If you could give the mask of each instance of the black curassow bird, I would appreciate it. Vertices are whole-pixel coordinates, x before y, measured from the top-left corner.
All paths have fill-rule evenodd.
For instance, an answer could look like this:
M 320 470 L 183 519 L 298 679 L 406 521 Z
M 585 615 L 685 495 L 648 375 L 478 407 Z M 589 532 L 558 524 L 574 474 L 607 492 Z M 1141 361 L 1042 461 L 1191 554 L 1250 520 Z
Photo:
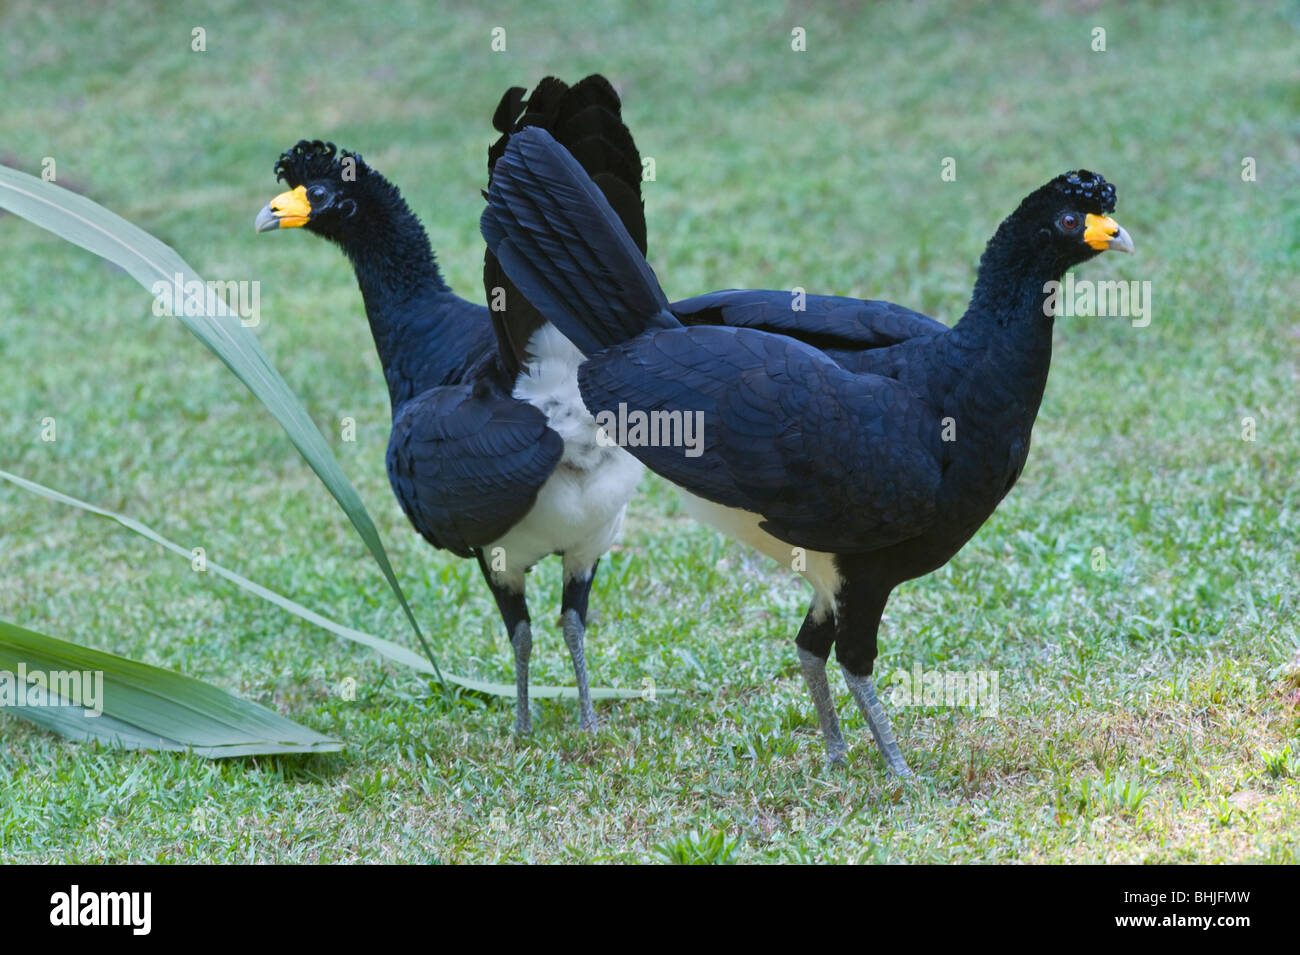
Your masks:
M 300 227 L 337 243 L 353 266 L 389 390 L 393 420 L 386 460 L 391 486 L 410 522 L 433 546 L 476 559 L 496 601 L 514 652 L 517 693 L 516 731 L 529 732 L 528 671 L 533 636 L 525 596 L 525 574 L 539 559 L 557 553 L 563 560 L 562 628 L 576 673 L 582 729 L 596 728 L 583 647 L 589 595 L 598 562 L 619 535 L 627 504 L 642 474 L 642 466 L 622 449 L 597 444 L 593 420 L 582 405 L 575 379 L 581 354 L 518 295 L 500 292 L 504 282 L 489 251 L 485 259 L 488 301 L 505 301 L 497 311 L 458 298 L 443 281 L 424 229 L 396 187 L 354 153 L 337 153 L 333 144 L 303 140 L 282 155 L 274 170 L 290 189 L 272 200 L 256 218 L 257 231 Z M 571 87 L 548 76 L 525 101 L 521 87 L 505 93 L 493 119 L 501 137 L 489 152 L 489 175 L 511 136 L 528 125 L 544 127 L 577 156 L 644 249 L 645 225 L 640 195 L 641 163 L 633 139 L 621 120 L 621 100 L 605 78 L 594 74 Z
M 1131 238 L 1112 218 L 1115 187 L 1086 169 L 1065 173 L 1029 194 L 999 226 L 983 253 L 973 294 L 963 318 L 952 328 L 894 304 L 809 295 L 805 311 L 794 311 L 792 294 L 781 291 L 724 291 L 670 305 L 640 250 L 567 154 L 544 131 L 528 130 L 514 136 L 496 167 L 480 228 L 516 287 L 588 357 L 577 373 L 583 399 L 597 419 L 621 406 L 647 414 L 702 412 L 703 452 L 687 456 L 680 447 L 629 444 L 628 451 L 683 490 L 695 515 L 802 573 L 815 588 L 811 606 L 795 641 L 832 763 L 847 753 L 825 672 L 831 649 L 892 773 L 910 775 L 872 681 L 878 627 L 892 588 L 942 566 L 974 535 L 1015 483 L 1023 467 L 1049 368 L 1053 319 L 1044 307 L 1050 282 L 1107 248 L 1133 252 Z

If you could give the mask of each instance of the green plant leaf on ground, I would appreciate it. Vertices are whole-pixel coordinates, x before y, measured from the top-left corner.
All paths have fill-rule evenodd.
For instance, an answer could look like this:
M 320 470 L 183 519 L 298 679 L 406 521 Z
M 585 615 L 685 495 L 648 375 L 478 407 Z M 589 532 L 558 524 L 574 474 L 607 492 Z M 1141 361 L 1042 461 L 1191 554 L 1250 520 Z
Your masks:
M 428 661 L 399 644 L 335 622 L 284 596 L 268 589 L 208 559 L 205 564 L 207 570 L 303 619 L 339 636 L 371 648 L 390 660 L 431 675 L 438 675 Z M 191 551 L 167 539 L 142 523 L 124 515 L 101 508 L 0 469 L 0 478 L 51 501 L 67 505 L 110 519 L 189 561 L 193 558 Z M 513 698 L 516 691 L 514 685 L 480 680 L 445 672 L 441 677 L 451 683 L 478 693 Z M 534 685 L 529 688 L 530 697 L 538 698 L 577 698 L 577 687 Z M 594 687 L 590 691 L 593 699 L 636 699 L 643 695 L 643 690 Z M 655 688 L 656 695 L 673 695 L 673 689 Z
M 270 754 L 338 752 L 343 743 L 303 727 L 263 707 L 184 675 L 71 643 L 0 621 L 0 696 L 0 709 L 81 742 L 95 741 L 128 749 L 188 751 L 210 758 Z M 44 705 L 19 705 L 17 692 L 26 699 L 32 683 L 18 678 L 21 673 L 42 675 L 46 694 Z M 54 674 L 71 674 L 78 686 L 73 696 L 60 695 L 59 688 L 72 692 L 72 684 L 60 681 Z M 81 689 L 83 673 L 91 689 Z
M 437 662 L 400 587 L 378 533 L 362 501 L 309 416 L 272 364 L 254 335 L 217 295 L 206 295 L 206 301 L 187 299 L 176 315 L 199 340 L 215 353 L 269 410 L 345 512 L 373 556 L 401 604 L 439 682 L 445 684 Z M 152 292 L 159 282 L 188 289 L 193 283 L 208 288 L 194 270 L 169 246 L 91 200 L 40 179 L 0 165 L 0 206 L 55 234 L 116 264 Z

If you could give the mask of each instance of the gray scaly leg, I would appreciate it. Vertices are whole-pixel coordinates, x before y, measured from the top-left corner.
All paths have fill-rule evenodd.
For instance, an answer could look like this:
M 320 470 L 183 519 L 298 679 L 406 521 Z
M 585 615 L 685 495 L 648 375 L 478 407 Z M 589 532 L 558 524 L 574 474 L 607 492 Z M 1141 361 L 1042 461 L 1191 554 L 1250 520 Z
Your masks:
M 826 659 L 800 646 L 797 651 L 804 678 L 812 697 L 826 745 L 828 765 L 843 763 L 847 748 L 840 729 L 826 674 Z
M 580 718 L 580 729 L 587 731 L 594 731 L 599 727 L 590 696 L 588 675 L 584 649 L 585 627 L 577 611 L 570 608 L 563 613 L 562 622 L 564 638 L 573 662 L 579 696 Z
M 589 598 L 593 583 L 598 561 L 587 567 L 568 567 L 566 556 L 565 581 L 562 597 L 561 619 L 564 638 L 572 659 L 578 688 L 580 713 L 579 725 L 583 731 L 593 732 L 599 727 L 590 696 L 588 672 L 585 657 L 584 642 Z
M 526 619 L 516 625 L 511 641 L 514 652 L 517 693 L 517 708 L 515 726 L 516 733 L 521 736 L 528 735 L 531 731 L 531 720 L 529 708 L 528 687 L 529 674 L 528 670 L 532 644 L 530 624 Z
M 882 754 L 889 772 L 900 777 L 908 777 L 913 774 L 906 764 L 894 736 L 887 712 L 877 696 L 872 676 L 857 676 L 845 668 L 841 667 L 850 691 L 869 724 L 871 731 Z

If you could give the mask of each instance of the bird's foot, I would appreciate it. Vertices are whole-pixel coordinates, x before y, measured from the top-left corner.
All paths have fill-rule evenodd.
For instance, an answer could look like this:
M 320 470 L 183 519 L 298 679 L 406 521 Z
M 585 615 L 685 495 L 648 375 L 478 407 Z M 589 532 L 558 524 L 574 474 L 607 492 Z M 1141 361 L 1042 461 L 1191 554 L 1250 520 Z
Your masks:
M 847 748 L 841 739 L 838 746 L 832 746 L 828 741 L 827 746 L 826 767 L 838 767 L 844 765 L 847 754 Z

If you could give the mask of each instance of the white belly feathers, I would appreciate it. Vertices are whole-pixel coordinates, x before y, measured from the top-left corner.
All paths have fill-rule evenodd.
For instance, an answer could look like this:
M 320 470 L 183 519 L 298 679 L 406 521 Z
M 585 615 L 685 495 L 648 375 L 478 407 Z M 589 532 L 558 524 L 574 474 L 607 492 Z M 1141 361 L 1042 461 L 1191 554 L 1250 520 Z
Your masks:
M 535 332 L 528 346 L 528 362 L 517 379 L 514 396 L 533 405 L 546 414 L 550 426 L 565 441 L 562 459 L 539 492 L 533 508 L 502 538 L 487 548 L 488 563 L 498 581 L 522 588 L 526 570 L 547 554 L 562 553 L 566 580 L 581 574 L 611 547 L 621 531 L 627 503 L 634 494 L 644 467 L 623 449 L 597 443 L 595 421 L 583 404 L 575 373 L 584 356 L 549 322 Z M 494 553 L 504 560 L 494 563 Z

